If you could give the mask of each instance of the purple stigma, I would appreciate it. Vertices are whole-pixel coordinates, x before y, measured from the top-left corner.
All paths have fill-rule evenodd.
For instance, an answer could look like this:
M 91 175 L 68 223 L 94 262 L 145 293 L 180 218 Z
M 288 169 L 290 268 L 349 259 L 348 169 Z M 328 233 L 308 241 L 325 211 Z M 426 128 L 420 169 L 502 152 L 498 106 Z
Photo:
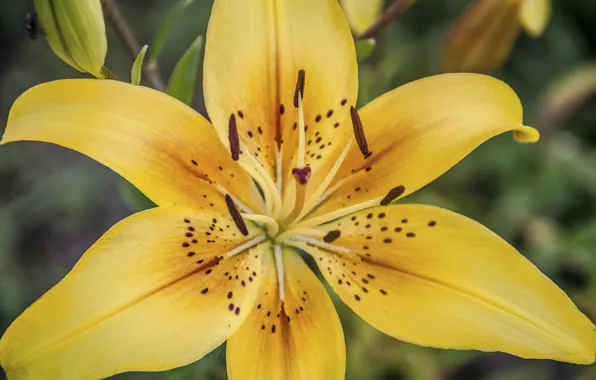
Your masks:
M 301 185 L 305 185 L 308 181 L 312 172 L 311 167 L 307 166 L 303 168 L 296 168 L 292 169 L 292 173 L 295 178 Z

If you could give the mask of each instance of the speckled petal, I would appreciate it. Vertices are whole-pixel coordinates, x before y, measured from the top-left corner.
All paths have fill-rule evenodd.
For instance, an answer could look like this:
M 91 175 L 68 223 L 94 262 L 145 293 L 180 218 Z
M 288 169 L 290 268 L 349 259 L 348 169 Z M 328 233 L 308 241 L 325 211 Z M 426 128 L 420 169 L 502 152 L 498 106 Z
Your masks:
M 349 26 L 336 0 L 218 0 L 214 3 L 207 31 L 204 71 L 205 102 L 209 115 L 223 142 L 228 142 L 228 124 L 231 114 L 235 114 L 241 142 L 262 164 L 272 177 L 276 176 L 277 141 L 283 141 L 284 158 L 283 173 L 289 176 L 283 180 L 293 180 L 290 167 L 297 148 L 298 130 L 294 127 L 298 120 L 298 113 L 293 103 L 299 70 L 304 70 L 306 75 L 304 98 L 304 110 L 308 142 L 306 163 L 312 167 L 313 173 L 308 186 L 315 189 L 339 155 L 350 135 L 349 106 L 356 104 L 357 88 L 357 67 L 355 49 Z
M 314 257 L 327 281 L 347 305 L 373 326 L 391 336 L 413 343 L 434 347 L 506 352 L 526 358 L 550 359 L 581 364 L 594 363 L 596 351 L 596 333 L 594 324 L 578 310 L 562 290 L 553 283 L 511 246 L 483 226 L 465 217 L 437 207 L 417 205 L 395 205 L 386 207 L 378 207 L 348 216 L 324 226 L 326 231 L 339 231 L 340 236 L 331 244 L 351 249 L 353 253 L 334 253 L 311 247 L 305 247 Z
M 365 105 L 359 112 L 370 152 L 365 158 L 357 146 L 353 146 L 331 186 L 334 192 L 307 218 L 313 218 L 375 199 L 380 202 L 395 188 L 404 186 L 400 196 L 406 196 L 436 179 L 484 142 L 497 135 L 510 131 L 518 142 L 535 142 L 540 136 L 535 129 L 523 126 L 522 106 L 514 91 L 504 82 L 488 76 L 477 74 L 443 74 L 414 81 L 385 94 Z
M 106 165 L 132 183 L 159 206 L 205 207 L 225 209 L 223 198 L 214 184 L 224 188 L 253 209 L 258 210 L 261 206 L 261 198 L 253 181 L 232 159 L 208 121 L 190 107 L 163 93 L 144 87 L 108 80 L 92 80 L 81 79 L 50 82 L 33 87 L 20 96 L 11 108 L 6 129 L 1 144 L 17 141 L 42 141 L 56 144 L 78 151 Z M 218 197 L 218 204 L 211 200 Z
M 259 229 L 249 225 L 249 236 L 242 236 L 227 215 L 211 212 L 199 212 L 176 208 L 156 208 L 129 217 L 114 226 L 89 249 L 66 277 L 31 306 L 9 327 L 0 341 L 0 363 L 11 379 L 96 379 L 127 371 L 161 371 L 188 364 L 200 358 L 225 341 L 245 320 L 253 306 L 260 285 L 262 254 L 267 246 L 260 246 L 229 258 L 220 258 L 227 252 L 255 237 Z
M 321 283 L 293 249 L 284 249 L 283 254 L 283 261 L 285 269 L 285 302 L 280 301 L 277 275 L 272 255 L 267 255 L 264 260 L 262 286 L 256 302 L 256 307 L 242 326 L 227 342 L 227 366 L 230 380 L 252 379 L 269 380 L 293 380 L 297 379 L 312 380 L 337 380 L 344 379 L 345 369 L 345 347 L 341 325 L 333 304 Z

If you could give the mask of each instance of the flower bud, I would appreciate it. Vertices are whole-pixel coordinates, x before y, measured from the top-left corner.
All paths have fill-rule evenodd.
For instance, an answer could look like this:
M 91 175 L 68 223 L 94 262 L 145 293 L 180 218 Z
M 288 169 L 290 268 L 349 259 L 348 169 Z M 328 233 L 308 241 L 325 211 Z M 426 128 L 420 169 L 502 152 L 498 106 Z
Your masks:
M 87 72 L 97 77 L 104 77 L 103 67 L 107 50 L 107 43 L 104 20 L 100 0 L 34 0 L 34 4 L 41 26 L 54 53 L 71 66 L 82 72 Z
M 448 39 L 443 59 L 444 70 L 448 72 L 470 72 L 489 73 L 502 65 L 509 55 L 520 31 L 520 9 L 522 0 L 475 0 L 467 9 L 454 26 Z

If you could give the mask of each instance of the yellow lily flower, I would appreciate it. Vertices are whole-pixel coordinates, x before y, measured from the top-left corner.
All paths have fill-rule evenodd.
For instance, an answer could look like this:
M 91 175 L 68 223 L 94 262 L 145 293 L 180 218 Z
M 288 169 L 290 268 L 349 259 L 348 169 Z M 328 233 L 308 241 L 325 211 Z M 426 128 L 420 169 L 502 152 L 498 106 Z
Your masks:
M 227 340 L 227 364 L 229 379 L 343 379 L 345 372 L 345 347 L 341 324 L 328 294 L 295 248 L 311 254 L 330 286 L 351 309 L 380 331 L 407 342 L 433 347 L 508 352 L 518 356 L 587 364 L 595 361 L 596 328 L 562 291 L 511 246 L 478 223 L 442 208 L 420 205 L 392 205 L 391 201 L 416 191 L 441 175 L 487 139 L 510 130 L 519 142 L 537 141 L 538 131 L 522 125 L 522 108 L 516 94 L 500 80 L 476 74 L 447 74 L 420 80 L 395 89 L 356 111 L 357 63 L 349 27 L 336 0 L 280 0 L 276 2 L 219 0 L 214 4 L 208 29 L 204 68 L 206 105 L 213 124 L 182 103 L 162 93 L 146 88 L 109 80 L 63 80 L 40 85 L 25 92 L 12 106 L 2 144 L 27 140 L 44 141 L 74 149 L 105 164 L 137 186 L 159 207 L 130 216 L 115 225 L 85 253 L 69 274 L 14 321 L 0 341 L 0 363 L 11 379 L 58 378 L 96 379 L 127 371 L 162 371 L 194 362 Z
M 453 27 L 448 39 L 443 59 L 443 66 L 446 72 L 469 72 L 488 73 L 500 67 L 509 56 L 520 31 L 520 27 L 524 28 L 529 35 L 535 38 L 541 36 L 550 19 L 551 9 L 551 0 L 476 0 L 465 11 Z

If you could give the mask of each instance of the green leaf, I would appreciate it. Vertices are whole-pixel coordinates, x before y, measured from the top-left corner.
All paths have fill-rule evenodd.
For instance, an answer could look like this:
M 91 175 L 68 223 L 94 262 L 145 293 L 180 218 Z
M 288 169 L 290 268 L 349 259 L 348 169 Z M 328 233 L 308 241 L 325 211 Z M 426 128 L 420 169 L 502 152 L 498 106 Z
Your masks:
M 139 190 L 128 182 L 123 180 L 119 184 L 118 188 L 120 195 L 125 203 L 125 204 L 129 206 L 132 211 L 137 212 L 156 207 L 156 205 Z
M 148 47 L 148 45 L 144 45 L 138 54 L 133 64 L 131 72 L 131 83 L 135 85 L 139 85 L 141 80 L 142 68 L 144 60 Z
M 190 105 L 193 99 L 196 86 L 197 75 L 197 71 L 200 60 L 202 50 L 203 42 L 202 36 L 198 36 L 178 62 L 170 78 L 166 92 L 170 95 L 180 100 L 185 103 Z
M 358 40 L 355 43 L 357 58 L 358 62 L 362 62 L 370 56 L 376 45 L 376 41 L 373 37 L 368 39 Z
M 164 46 L 168 38 L 171 31 L 175 25 L 177 25 L 178 20 L 183 14 L 187 7 L 194 3 L 194 0 L 182 0 L 175 4 L 166 16 L 163 23 L 159 28 L 152 42 L 152 49 L 150 55 L 150 61 L 156 61 Z

